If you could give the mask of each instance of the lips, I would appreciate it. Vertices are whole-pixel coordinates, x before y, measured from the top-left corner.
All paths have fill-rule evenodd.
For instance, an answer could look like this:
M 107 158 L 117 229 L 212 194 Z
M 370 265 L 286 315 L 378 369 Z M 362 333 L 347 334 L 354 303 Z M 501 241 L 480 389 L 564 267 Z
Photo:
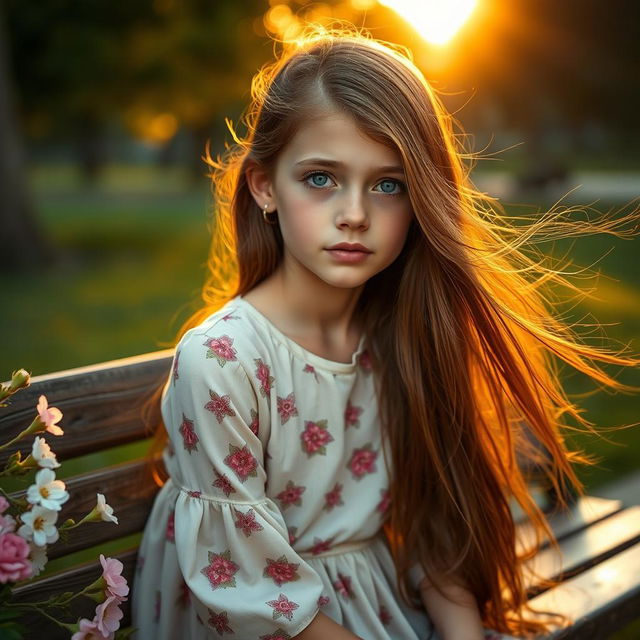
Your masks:
M 343 242 L 334 245 L 328 248 L 329 251 L 344 251 L 364 253 L 371 253 L 371 250 L 359 243 L 349 243 Z

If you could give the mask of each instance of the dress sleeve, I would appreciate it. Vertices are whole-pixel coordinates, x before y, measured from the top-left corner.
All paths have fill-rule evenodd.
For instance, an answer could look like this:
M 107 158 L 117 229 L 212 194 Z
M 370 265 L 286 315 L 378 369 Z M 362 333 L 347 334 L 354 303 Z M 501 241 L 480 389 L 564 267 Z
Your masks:
M 218 635 L 233 634 L 238 638 L 292 638 L 303 630 L 316 616 L 323 585 L 319 576 L 291 546 L 285 521 L 278 507 L 264 492 L 267 479 L 264 456 L 269 433 L 268 404 L 256 391 L 246 371 L 238 359 L 232 336 L 188 334 L 177 346 L 172 378 L 167 386 L 163 403 L 163 418 L 174 448 L 171 479 L 179 488 L 173 517 L 174 535 L 179 567 L 191 594 L 191 601 L 204 625 Z

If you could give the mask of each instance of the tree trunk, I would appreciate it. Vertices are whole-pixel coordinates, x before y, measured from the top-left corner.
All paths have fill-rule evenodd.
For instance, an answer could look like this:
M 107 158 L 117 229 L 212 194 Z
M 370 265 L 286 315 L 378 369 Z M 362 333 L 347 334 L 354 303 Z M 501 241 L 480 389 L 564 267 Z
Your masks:
M 6 273 L 38 268 L 50 263 L 54 257 L 52 248 L 45 239 L 37 225 L 27 187 L 24 150 L 20 132 L 20 127 L 13 101 L 12 84 L 10 78 L 9 46 L 5 27 L 2 0 L 0 0 L 0 141 L 0 222 L 0 266 Z

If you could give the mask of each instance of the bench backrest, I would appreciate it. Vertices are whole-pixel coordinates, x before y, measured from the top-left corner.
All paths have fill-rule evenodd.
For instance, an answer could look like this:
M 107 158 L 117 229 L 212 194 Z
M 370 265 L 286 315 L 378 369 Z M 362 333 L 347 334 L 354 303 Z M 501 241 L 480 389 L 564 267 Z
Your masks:
M 170 349 L 31 378 L 30 386 L 12 397 L 9 406 L 0 411 L 0 438 L 6 443 L 32 422 L 39 396 L 44 393 L 51 406 L 57 406 L 64 414 L 60 425 L 64 430 L 64 436 L 45 436 L 64 469 L 65 461 L 149 438 L 140 415 L 142 406 L 154 390 L 167 379 L 174 350 Z M 49 561 L 68 555 L 73 562 L 71 554 L 142 532 L 155 495 L 159 488 L 150 477 L 148 460 L 142 455 L 136 459 L 91 470 L 63 479 L 72 498 L 63 506 L 58 521 L 59 525 L 69 517 L 77 521 L 96 505 L 96 493 L 103 493 L 120 523 L 88 523 L 72 531 L 67 542 L 60 541 L 48 547 Z M 72 566 L 50 576 L 16 588 L 17 600 L 43 601 L 53 594 L 85 586 L 101 574 L 98 549 L 93 560 Z M 131 586 L 135 573 L 137 545 L 134 541 L 124 551 L 104 554 L 121 559 L 125 566 L 124 574 Z M 52 627 L 41 615 L 35 614 L 26 620 L 30 636 L 39 637 L 43 629 Z M 0 453 L 0 464 L 4 464 L 17 449 L 28 454 L 34 437 L 28 437 Z M 91 618 L 96 604 L 85 599 L 73 613 Z M 125 624 L 129 621 L 128 601 L 125 605 Z M 16 497 L 23 495 L 24 490 L 11 494 Z

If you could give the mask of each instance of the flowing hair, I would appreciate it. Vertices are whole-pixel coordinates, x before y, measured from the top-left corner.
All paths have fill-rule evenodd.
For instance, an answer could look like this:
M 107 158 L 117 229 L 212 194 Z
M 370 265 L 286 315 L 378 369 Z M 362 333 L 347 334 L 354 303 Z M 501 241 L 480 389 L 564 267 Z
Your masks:
M 569 219 L 572 210 L 546 212 L 534 218 L 512 221 L 496 201 L 473 187 L 463 163 L 464 154 L 453 131 L 454 122 L 403 46 L 382 42 L 355 28 L 341 28 L 309 29 L 253 77 L 250 103 L 243 117 L 248 133 L 242 139 L 226 120 L 235 142 L 213 160 L 207 147 L 205 160 L 212 169 L 215 203 L 207 278 L 202 294 L 204 305 L 183 324 L 175 341 L 232 298 L 247 293 L 282 264 L 284 243 L 278 225 L 266 225 L 246 183 L 245 170 L 253 162 L 270 170 L 300 124 L 332 108 L 353 117 L 364 134 L 400 153 L 414 216 L 403 249 L 395 261 L 365 284 L 356 312 L 363 323 L 376 380 L 383 434 L 389 444 L 390 505 L 384 529 L 396 567 L 401 598 L 410 606 L 421 606 L 409 578 L 409 569 L 418 561 L 438 592 L 442 580 L 458 583 L 473 592 L 485 626 L 518 635 L 547 632 L 551 621 L 525 614 L 529 607 L 523 569 L 546 536 L 558 548 L 544 515 L 529 493 L 523 462 L 540 468 L 566 508 L 570 490 L 580 496 L 585 491 L 571 464 L 594 464 L 584 452 L 567 450 L 562 429 L 597 432 L 563 391 L 557 372 L 561 361 L 611 389 L 630 390 L 606 372 L 603 364 L 634 365 L 638 360 L 623 351 L 588 345 L 561 316 L 553 299 L 559 285 L 580 293 L 561 270 L 533 247 L 534 242 L 592 233 L 633 234 L 624 225 L 637 220 L 632 213 L 621 218 Z M 149 455 L 155 459 L 168 440 L 160 412 L 161 386 L 145 407 L 144 418 L 155 439 Z M 516 500 L 537 533 L 534 547 L 519 550 L 509 501 Z M 566 622 L 564 615 L 552 614 L 556 621 Z

